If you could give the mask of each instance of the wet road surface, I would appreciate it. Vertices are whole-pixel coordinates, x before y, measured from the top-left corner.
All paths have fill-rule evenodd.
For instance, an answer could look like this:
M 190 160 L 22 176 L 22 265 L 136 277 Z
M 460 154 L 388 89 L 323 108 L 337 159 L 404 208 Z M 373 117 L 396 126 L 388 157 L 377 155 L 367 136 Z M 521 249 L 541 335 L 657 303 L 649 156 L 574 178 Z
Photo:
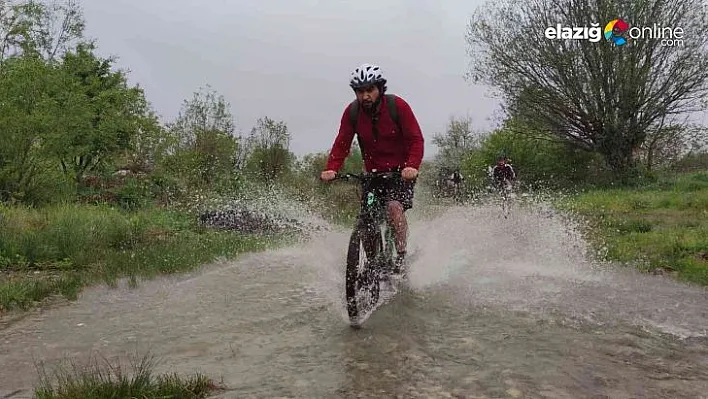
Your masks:
M 358 331 L 349 328 L 343 303 L 343 262 L 349 232 L 337 231 L 315 237 L 301 246 L 254 254 L 209 265 L 192 274 L 142 282 L 137 289 L 95 287 L 84 291 L 78 302 L 29 316 L 0 331 L 0 395 L 20 391 L 12 398 L 29 397 L 38 378 L 34 363 L 41 360 L 50 367 L 63 359 L 87 360 L 90 355 L 124 359 L 150 352 L 159 358 L 158 372 L 204 373 L 228 386 L 218 397 L 367 398 L 371 397 L 432 398 L 708 398 L 708 295 L 704 289 L 610 265 L 597 265 L 587 261 L 586 246 L 568 221 L 541 207 L 514 208 L 508 220 L 501 217 L 498 207 L 453 208 L 433 216 L 411 214 L 410 260 L 410 284 L 378 309 Z

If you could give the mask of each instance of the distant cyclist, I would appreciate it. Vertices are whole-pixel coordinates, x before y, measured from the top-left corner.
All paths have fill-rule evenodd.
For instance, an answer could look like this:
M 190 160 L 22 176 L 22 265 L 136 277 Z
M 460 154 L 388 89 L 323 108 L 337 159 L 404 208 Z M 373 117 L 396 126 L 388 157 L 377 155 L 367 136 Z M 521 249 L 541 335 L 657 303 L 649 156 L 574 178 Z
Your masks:
M 492 168 L 492 175 L 496 188 L 501 189 L 510 189 L 512 183 L 516 180 L 516 175 L 514 170 L 510 163 L 509 164 L 506 155 L 502 155 L 498 157 L 496 165 Z
M 459 169 L 457 169 L 451 174 L 450 179 L 455 185 L 459 186 L 462 182 L 464 179 L 463 175 L 460 173 Z
M 454 194 L 457 195 L 459 194 L 461 185 L 464 179 L 463 175 L 460 173 L 459 169 L 457 169 L 448 177 L 448 181 L 450 181 L 453 185 Z

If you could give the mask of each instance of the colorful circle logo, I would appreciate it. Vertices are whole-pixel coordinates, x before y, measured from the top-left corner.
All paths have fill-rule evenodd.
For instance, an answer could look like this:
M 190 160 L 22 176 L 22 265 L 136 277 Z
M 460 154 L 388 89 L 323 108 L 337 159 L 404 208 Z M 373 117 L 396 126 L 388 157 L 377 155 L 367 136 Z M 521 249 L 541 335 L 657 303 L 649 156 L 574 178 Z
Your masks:
M 621 35 L 629 29 L 629 25 L 621 19 L 616 19 L 611 21 L 605 26 L 604 31 L 604 37 L 607 39 L 605 40 L 613 42 L 617 47 L 623 45 L 628 41 Z

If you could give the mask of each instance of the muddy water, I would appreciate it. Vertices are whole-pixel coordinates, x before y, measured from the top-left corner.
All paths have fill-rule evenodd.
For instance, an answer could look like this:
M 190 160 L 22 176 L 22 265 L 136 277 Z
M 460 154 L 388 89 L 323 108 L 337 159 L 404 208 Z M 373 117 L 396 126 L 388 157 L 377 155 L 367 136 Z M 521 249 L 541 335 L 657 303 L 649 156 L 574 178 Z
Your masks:
M 202 372 L 222 381 L 229 388 L 220 397 L 366 398 L 370 397 L 557 398 L 708 398 L 708 296 L 706 290 L 608 265 L 587 262 L 586 247 L 569 222 L 542 207 L 514 208 L 506 220 L 494 206 L 449 209 L 434 215 L 411 214 L 411 272 L 409 284 L 374 313 L 359 331 L 349 329 L 343 304 L 342 264 L 348 236 L 344 231 L 318 236 L 301 246 L 245 256 L 211 265 L 190 275 L 144 282 L 136 289 L 90 288 L 75 303 L 25 318 L 0 332 L 0 394 L 17 393 L 11 397 L 29 397 L 36 380 L 35 362 L 42 361 L 49 367 L 66 358 L 81 361 L 96 355 L 113 359 L 152 353 L 161 360 L 157 371 Z

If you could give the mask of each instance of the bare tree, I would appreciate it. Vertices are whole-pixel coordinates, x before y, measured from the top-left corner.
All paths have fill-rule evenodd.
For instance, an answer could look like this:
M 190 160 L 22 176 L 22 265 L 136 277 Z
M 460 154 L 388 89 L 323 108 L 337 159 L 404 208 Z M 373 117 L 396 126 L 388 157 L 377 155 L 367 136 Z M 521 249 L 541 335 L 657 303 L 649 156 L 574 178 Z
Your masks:
M 635 150 L 636 158 L 641 161 L 647 170 L 652 170 L 658 167 L 667 166 L 674 163 L 693 149 L 701 146 L 700 142 L 705 142 L 706 136 L 705 127 L 693 124 L 686 121 L 680 124 L 665 124 L 663 120 L 656 129 L 652 129 L 647 132 L 647 137 L 642 146 Z
M 493 85 L 504 99 L 507 113 L 519 118 L 534 129 L 546 131 L 585 150 L 601 153 L 609 165 L 619 174 L 633 167 L 633 152 L 644 144 L 650 131 L 662 131 L 661 126 L 676 126 L 683 115 L 703 109 L 708 91 L 708 36 L 704 33 L 708 22 L 708 12 L 701 0 L 532 0 L 528 1 L 502 0 L 477 11 L 469 25 L 467 35 L 471 60 L 470 78 Z M 603 38 L 602 31 L 606 24 L 617 18 L 630 22 L 632 27 L 623 34 L 627 42 L 619 46 Z M 667 41 L 645 37 L 633 39 L 645 26 L 652 27 L 655 22 L 660 28 L 669 28 L 671 34 L 682 33 L 681 41 Z M 666 29 L 661 29 L 664 35 L 670 34 Z

